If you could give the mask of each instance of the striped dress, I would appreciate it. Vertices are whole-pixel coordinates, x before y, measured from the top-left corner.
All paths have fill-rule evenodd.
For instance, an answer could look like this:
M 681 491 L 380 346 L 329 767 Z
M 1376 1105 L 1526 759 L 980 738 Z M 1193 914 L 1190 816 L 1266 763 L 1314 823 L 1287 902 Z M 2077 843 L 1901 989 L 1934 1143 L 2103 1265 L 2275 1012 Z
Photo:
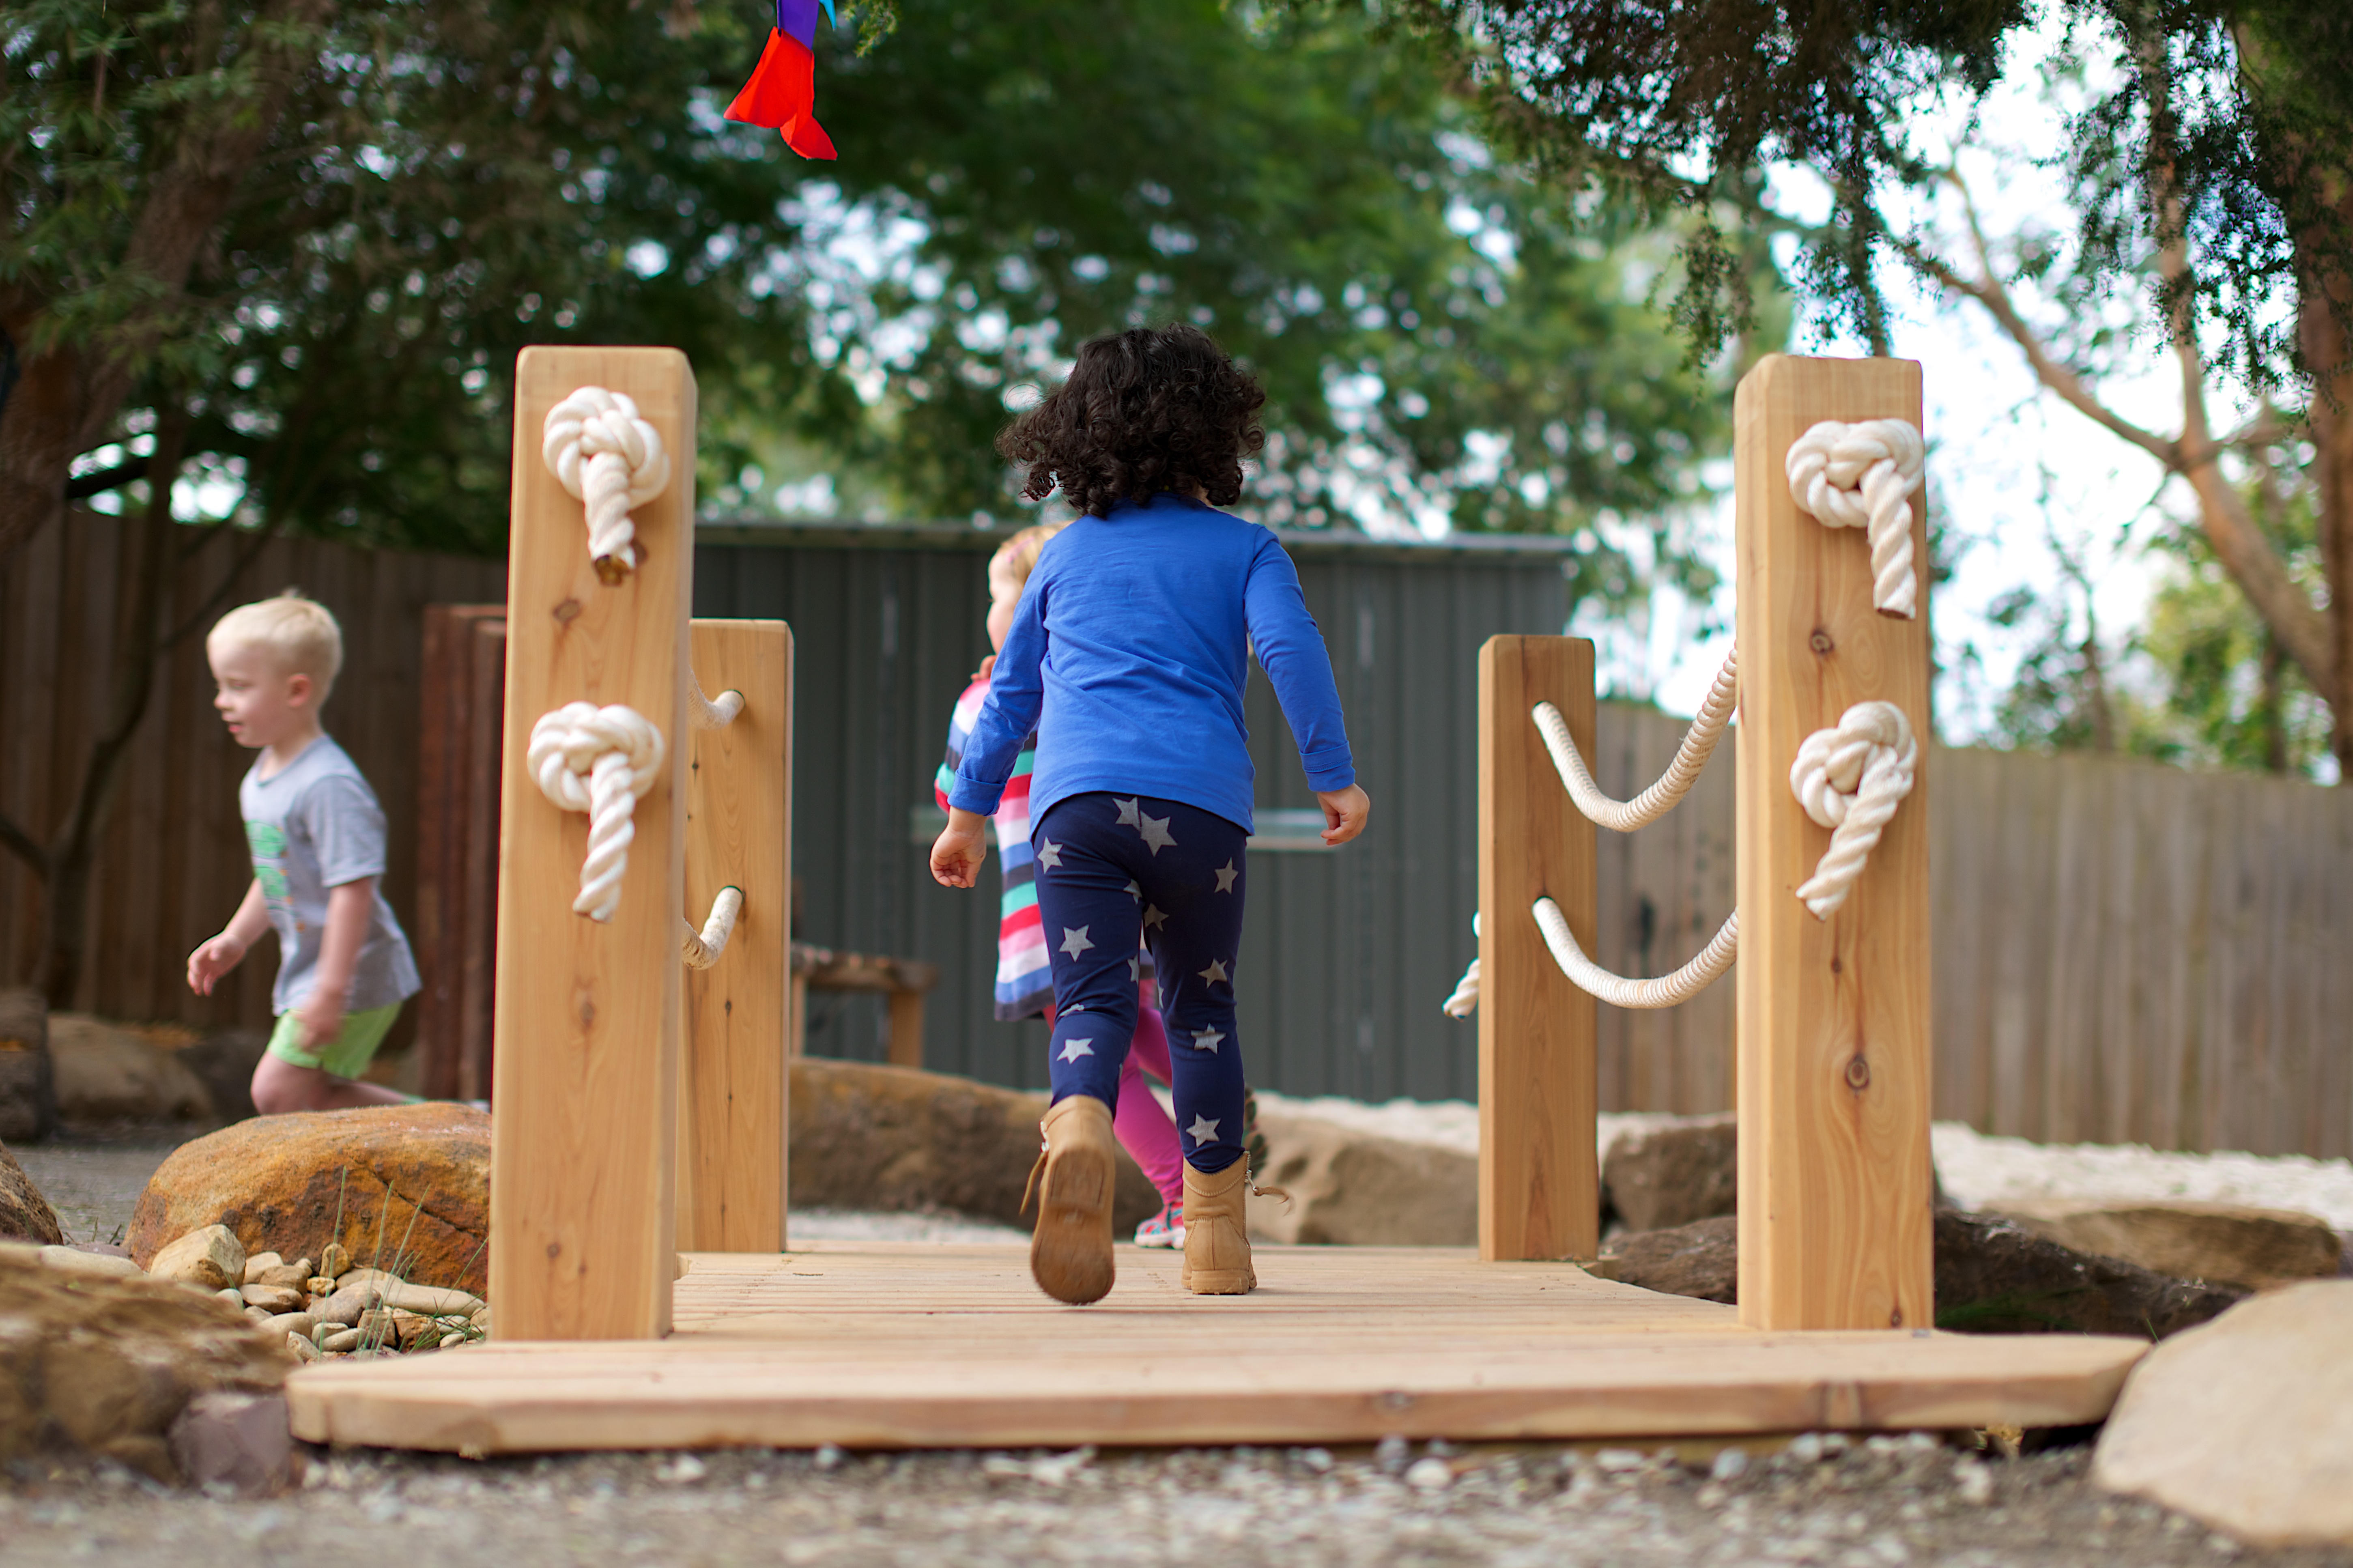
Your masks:
M 994 1017 L 1005 1022 L 1041 1016 L 1052 999 L 1050 953 L 1045 942 L 1036 898 L 1029 811 L 1035 735 L 1026 739 L 994 817 L 1002 879 L 997 966 L 994 989 Z M 934 779 L 935 800 L 943 811 L 973 727 L 990 690 L 987 679 L 976 679 L 958 699 L 952 719 L 944 760 Z M 1143 977 L 1149 979 L 1154 973 L 1148 952 L 1141 954 Z

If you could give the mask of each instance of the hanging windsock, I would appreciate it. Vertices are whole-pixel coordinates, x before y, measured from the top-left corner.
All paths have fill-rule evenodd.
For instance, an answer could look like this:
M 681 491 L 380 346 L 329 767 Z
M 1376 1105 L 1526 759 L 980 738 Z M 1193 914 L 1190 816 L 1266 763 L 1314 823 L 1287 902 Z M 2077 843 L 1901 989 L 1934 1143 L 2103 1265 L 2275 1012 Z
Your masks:
M 804 158 L 831 160 L 837 156 L 833 142 L 814 117 L 813 52 L 815 28 L 820 5 L 829 22 L 838 26 L 834 0 L 776 0 L 775 26 L 754 70 L 724 113 L 726 119 L 779 130 L 786 144 Z

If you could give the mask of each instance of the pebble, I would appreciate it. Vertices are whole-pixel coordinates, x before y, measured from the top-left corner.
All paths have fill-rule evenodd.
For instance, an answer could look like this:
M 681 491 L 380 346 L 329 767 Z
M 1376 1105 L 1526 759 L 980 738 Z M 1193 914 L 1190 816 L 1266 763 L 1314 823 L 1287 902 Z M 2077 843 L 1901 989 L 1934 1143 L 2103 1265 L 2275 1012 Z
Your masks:
M 813 1458 L 815 1468 L 821 1471 L 831 1471 L 841 1464 L 845 1457 L 844 1449 L 836 1445 L 828 1443 L 822 1445 L 817 1449 Z
M 347 1289 L 337 1289 L 322 1302 L 314 1300 L 313 1313 L 319 1321 L 334 1322 L 346 1326 L 356 1325 L 366 1310 L 375 1304 L 378 1295 L 372 1287 L 361 1284 Z
M 322 1249 L 318 1267 L 318 1273 L 332 1279 L 345 1272 L 351 1266 L 349 1252 L 339 1243 L 330 1243 Z
M 322 1352 L 310 1339 L 298 1332 L 289 1332 L 286 1337 L 288 1347 L 298 1362 L 310 1363 L 320 1359 Z
M 1386 1474 L 1398 1475 L 1403 1472 L 1411 1460 L 1410 1444 L 1404 1436 L 1393 1434 L 1381 1438 L 1376 1447 L 1375 1456 L 1377 1465 Z
M 144 1276 L 144 1271 L 129 1258 L 89 1252 L 69 1247 L 47 1245 L 39 1247 L 39 1259 L 45 1266 L 65 1272 L 82 1275 L 129 1278 Z
M 1960 1500 L 1970 1506 L 1981 1507 L 1990 1502 L 1993 1489 L 1993 1477 L 1990 1469 L 1982 1462 L 1973 1458 L 1965 1458 L 1957 1464 L 1955 1470 L 1955 1482 Z
M 346 1328 L 321 1341 L 319 1347 L 322 1351 L 332 1353 L 346 1353 L 355 1350 L 360 1346 L 365 1337 L 358 1328 Z
M 309 1341 L 314 1332 L 315 1325 L 311 1316 L 306 1312 L 293 1311 L 272 1316 L 264 1326 L 274 1332 L 282 1331 L 297 1335 Z
M 1746 1450 L 1738 1447 L 1727 1447 L 1718 1452 L 1710 1468 L 1711 1479 L 1717 1481 L 1728 1481 L 1736 1479 L 1749 1468 L 1749 1456 Z
M 461 1290 L 394 1281 L 380 1288 L 385 1304 L 399 1310 L 429 1316 L 468 1317 L 486 1306 L 481 1299 Z
M 259 1283 L 267 1271 L 282 1267 L 284 1261 L 280 1254 L 275 1251 L 266 1251 L 247 1256 L 241 1284 Z
M 1620 1474 L 1629 1473 L 1641 1469 L 1647 1462 L 1645 1456 L 1635 1450 L 1621 1448 L 1604 1448 L 1594 1456 L 1594 1463 L 1605 1473 Z
M 222 1289 L 216 1290 L 209 1290 L 206 1292 L 240 1310 L 246 1306 L 240 1289 Z M 181 1283 L 193 1283 L 188 1280 Z
M 302 1305 L 303 1298 L 298 1290 L 283 1285 L 257 1283 L 245 1285 L 241 1290 L 242 1300 L 248 1306 L 265 1309 L 273 1313 L 283 1313 L 296 1310 Z
M 1451 1485 L 1454 1478 L 1451 1466 L 1442 1458 L 1426 1457 L 1410 1465 L 1406 1470 L 1403 1478 L 1407 1484 L 1423 1492 L 1434 1492 L 1445 1489 Z

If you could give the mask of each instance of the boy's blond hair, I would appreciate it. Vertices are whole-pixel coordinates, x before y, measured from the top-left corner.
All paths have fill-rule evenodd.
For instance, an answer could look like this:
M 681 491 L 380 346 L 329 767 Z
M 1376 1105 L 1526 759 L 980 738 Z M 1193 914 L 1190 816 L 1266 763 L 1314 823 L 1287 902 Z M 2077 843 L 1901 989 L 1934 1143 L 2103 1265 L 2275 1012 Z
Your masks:
M 276 596 L 239 606 L 224 615 L 206 636 L 207 650 L 227 646 L 253 647 L 268 652 L 284 674 L 302 674 L 311 678 L 316 689 L 315 705 L 324 703 L 340 671 L 343 655 L 340 626 L 329 609 L 290 587 Z
M 1069 524 L 1066 521 L 1030 525 L 1011 535 L 992 556 L 987 572 L 993 583 L 1002 574 L 1009 585 L 1017 589 L 1024 585 L 1034 570 L 1045 543 Z

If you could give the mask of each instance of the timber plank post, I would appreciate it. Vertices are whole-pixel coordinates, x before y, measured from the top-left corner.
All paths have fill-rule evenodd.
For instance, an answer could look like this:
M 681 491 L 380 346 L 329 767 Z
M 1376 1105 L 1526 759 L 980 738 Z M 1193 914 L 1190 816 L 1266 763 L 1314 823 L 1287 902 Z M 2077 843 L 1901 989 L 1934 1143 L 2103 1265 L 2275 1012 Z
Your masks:
M 1828 529 L 1796 505 L 1783 465 L 1790 444 L 1818 421 L 1897 417 L 1920 426 L 1923 384 L 1918 363 L 1893 359 L 1842 361 L 1770 355 L 1741 380 L 1736 404 L 1739 701 L 1737 877 L 1741 946 L 1737 968 L 1738 1293 L 1742 1322 L 1765 1330 L 1926 1329 L 1933 1325 L 1929 896 L 1927 782 L 1930 658 L 1925 493 L 1913 498 L 1913 547 L 1922 583 L 1916 619 L 1874 611 L 1869 547 L 1860 529 Z M 1831 833 L 1807 818 L 1788 781 L 1800 741 L 1866 699 L 1901 706 L 1921 744 L 1921 768 L 1844 906 L 1820 921 L 1794 895 L 1826 849 Z
M 789 1090 L 786 1029 L 791 801 L 792 637 L 783 621 L 696 619 L 690 638 L 693 673 L 709 697 L 732 689 L 744 696 L 743 710 L 723 729 L 693 731 L 689 741 L 685 880 L 687 920 L 698 924 L 724 886 L 741 889 L 744 901 L 726 946 L 712 968 L 685 973 L 679 1181 L 679 1247 L 685 1251 L 778 1253 L 786 1246 Z
M 1536 898 L 1553 897 L 1581 942 L 1593 952 L 1596 922 L 1596 829 L 1566 797 L 1530 712 L 1536 703 L 1549 700 L 1561 711 L 1578 744 L 1591 755 L 1596 726 L 1594 645 L 1588 639 L 1498 635 L 1482 645 L 1479 663 L 1478 870 L 1482 993 L 1478 1010 L 1479 1226 L 1481 1257 L 1487 1261 L 1594 1258 L 1599 1252 L 1599 1188 L 1597 1141 L 1596 1002 L 1560 973 L 1530 911 Z
M 501 1340 L 658 1339 L 669 1331 L 676 1268 L 674 1201 L 685 795 L 681 784 L 691 739 L 683 726 L 691 568 L 696 384 L 684 355 L 670 348 L 529 348 L 519 356 L 516 381 L 498 919 L 490 1275 Z M 573 700 L 630 706 L 659 728 L 667 742 L 662 773 L 636 805 L 618 909 L 606 923 L 573 912 L 588 840 L 588 817 L 558 809 L 543 795 L 525 763 L 529 737 L 540 716 Z M 628 394 L 661 436 L 674 466 L 669 486 L 633 513 L 640 562 L 634 572 L 607 586 L 590 560 L 583 508 L 543 465 L 541 437 L 549 408 L 583 384 Z

